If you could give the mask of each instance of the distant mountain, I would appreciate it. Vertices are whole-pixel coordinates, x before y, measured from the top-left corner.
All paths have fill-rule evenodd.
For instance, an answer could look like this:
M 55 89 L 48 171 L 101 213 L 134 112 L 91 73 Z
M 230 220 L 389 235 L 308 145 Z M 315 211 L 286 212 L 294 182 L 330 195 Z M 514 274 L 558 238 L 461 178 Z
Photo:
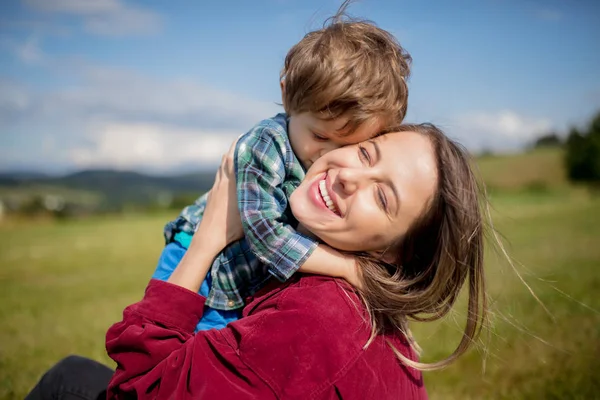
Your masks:
M 214 181 L 215 171 L 203 172 L 174 176 L 155 176 L 129 171 L 107 170 L 86 170 L 59 177 L 54 177 L 41 174 L 6 173 L 0 174 L 0 187 L 58 187 L 98 193 L 110 204 L 121 204 L 126 202 L 149 203 L 156 201 L 157 197 L 167 195 L 175 196 L 183 194 L 194 195 L 203 193 L 210 189 Z
M 45 179 L 49 177 L 48 175 L 43 173 L 30 171 L 16 171 L 14 172 L 0 172 L 0 186 L 12 185 L 16 185 L 20 182 L 33 180 L 40 179 Z

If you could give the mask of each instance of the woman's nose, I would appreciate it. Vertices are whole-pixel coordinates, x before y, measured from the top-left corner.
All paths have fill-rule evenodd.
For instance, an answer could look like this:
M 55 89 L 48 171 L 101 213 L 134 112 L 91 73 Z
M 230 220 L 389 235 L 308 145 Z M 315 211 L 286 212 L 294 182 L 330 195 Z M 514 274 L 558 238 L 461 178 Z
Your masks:
M 338 177 L 338 181 L 343 191 L 347 194 L 351 194 L 358 190 L 365 181 L 366 177 L 364 173 L 361 169 L 349 168 L 344 168 L 339 170 Z

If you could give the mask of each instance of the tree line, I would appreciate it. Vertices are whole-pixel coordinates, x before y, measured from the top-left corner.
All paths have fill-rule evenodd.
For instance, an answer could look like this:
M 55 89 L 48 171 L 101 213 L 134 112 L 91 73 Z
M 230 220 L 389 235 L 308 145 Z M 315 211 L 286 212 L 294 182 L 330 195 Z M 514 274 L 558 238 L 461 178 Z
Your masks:
M 580 182 L 596 184 L 600 183 L 600 112 L 598 112 L 584 128 L 571 128 L 568 135 L 564 141 L 557 133 L 550 133 L 542 136 L 535 140 L 533 147 L 538 148 L 560 146 L 564 146 L 565 150 L 564 159 L 565 166 L 568 178 L 574 182 Z

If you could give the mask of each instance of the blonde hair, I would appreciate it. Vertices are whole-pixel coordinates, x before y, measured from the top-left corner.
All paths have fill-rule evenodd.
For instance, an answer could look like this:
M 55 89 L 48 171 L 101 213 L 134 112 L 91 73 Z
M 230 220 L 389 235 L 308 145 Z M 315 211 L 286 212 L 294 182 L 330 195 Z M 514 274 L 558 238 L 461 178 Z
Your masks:
M 408 329 L 408 320 L 433 321 L 445 316 L 452 308 L 465 282 L 468 283 L 468 308 L 466 325 L 459 345 L 451 355 L 444 360 L 429 364 L 414 361 L 402 355 L 392 346 L 396 354 L 405 364 L 421 370 L 431 370 L 445 367 L 465 352 L 478 336 L 485 321 L 487 310 L 483 264 L 484 234 L 481 201 L 484 196 L 471 166 L 468 154 L 461 146 L 446 137 L 443 132 L 432 124 L 404 124 L 394 130 L 415 132 L 426 136 L 432 142 L 437 162 L 438 185 L 437 189 L 426 210 L 412 225 L 406 234 L 387 250 L 388 260 L 391 254 L 394 263 L 387 264 L 366 255 L 358 255 L 363 284 L 362 296 L 371 316 L 372 334 L 367 346 L 375 336 L 390 328 L 402 331 L 418 353 L 418 348 Z
M 322 29 L 308 33 L 301 41 L 291 48 L 286 57 L 280 76 L 284 83 L 283 106 L 288 114 L 307 112 L 319 114 L 321 118 L 330 120 L 346 115 L 349 119 L 347 127 L 353 130 L 372 117 L 381 118 L 384 126 L 396 125 L 401 123 L 407 111 L 408 89 L 406 81 L 410 73 L 411 57 L 396 40 L 393 35 L 368 21 L 354 20 L 345 15 L 345 11 L 350 2 L 345 0 L 335 16 L 327 20 Z

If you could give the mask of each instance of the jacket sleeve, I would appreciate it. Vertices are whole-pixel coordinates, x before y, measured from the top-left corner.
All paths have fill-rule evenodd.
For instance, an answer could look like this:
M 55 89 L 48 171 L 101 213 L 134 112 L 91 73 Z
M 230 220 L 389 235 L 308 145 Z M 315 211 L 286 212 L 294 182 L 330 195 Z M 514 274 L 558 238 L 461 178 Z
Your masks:
M 113 325 L 107 332 L 106 345 L 108 354 L 117 364 L 117 368 L 108 388 L 108 398 L 121 399 L 134 397 L 140 399 L 186 398 L 203 399 L 222 399 L 249 398 L 271 399 L 275 396 L 268 386 L 249 368 L 242 361 L 231 343 L 217 330 L 202 331 L 194 335 L 194 328 L 202 316 L 205 298 L 193 292 L 167 282 L 152 280 L 146 290 L 145 296 L 141 301 L 126 308 L 123 313 L 123 320 Z M 246 323 L 253 323 L 251 316 Z
M 285 221 L 284 216 L 288 202 L 282 186 L 286 178 L 285 135 L 272 131 L 276 128 L 259 125 L 242 137 L 236 146 L 236 179 L 240 213 L 246 239 L 252 251 L 262 263 L 268 266 L 269 272 L 281 281 L 285 281 L 298 270 L 318 245 L 316 241 L 299 233 Z
M 118 365 L 108 388 L 108 399 L 136 398 L 141 399 L 330 399 L 343 397 L 348 400 L 371 398 L 426 398 L 419 373 L 412 377 L 388 348 L 383 337 L 377 339 L 365 351 L 364 346 L 371 334 L 365 309 L 359 306 L 359 299 L 347 283 L 325 277 L 314 276 L 265 290 L 244 309 L 244 317 L 219 330 L 201 331 L 194 335 L 193 330 L 203 311 L 204 297 L 167 282 L 152 280 L 142 300 L 125 309 L 122 321 L 112 326 L 107 333 L 106 347 L 109 355 Z M 409 346 L 394 342 L 397 348 L 410 356 Z

